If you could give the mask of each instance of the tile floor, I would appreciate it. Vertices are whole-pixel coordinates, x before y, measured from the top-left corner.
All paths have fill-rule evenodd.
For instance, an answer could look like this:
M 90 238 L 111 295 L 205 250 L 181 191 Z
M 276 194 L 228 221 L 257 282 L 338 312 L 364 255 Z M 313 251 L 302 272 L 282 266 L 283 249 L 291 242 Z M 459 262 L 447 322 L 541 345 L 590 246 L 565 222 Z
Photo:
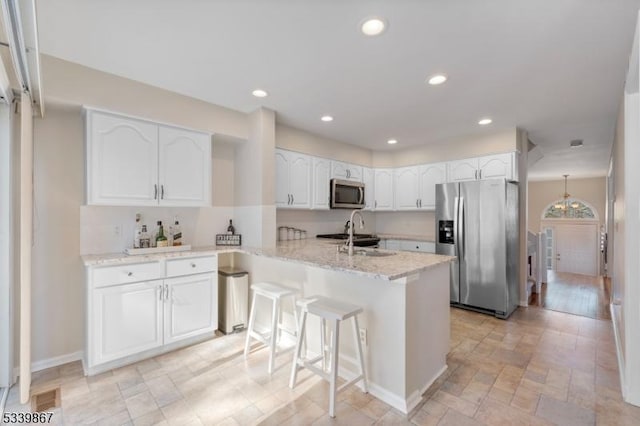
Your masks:
M 61 385 L 63 406 L 55 411 L 53 421 L 58 424 L 137 425 L 165 424 L 176 425 L 320 425 L 329 424 L 362 425 L 374 424 L 439 425 L 636 425 L 640 424 L 640 408 L 624 403 L 621 398 L 611 322 L 582 317 L 532 307 L 518 309 L 507 322 L 486 315 L 455 309 L 451 310 L 451 351 L 448 358 L 449 369 L 425 394 L 424 402 L 407 418 L 384 403 L 353 388 L 339 395 L 336 419 L 327 416 L 328 397 L 326 384 L 304 372 L 300 375 L 301 383 L 293 392 L 287 385 L 291 353 L 278 359 L 280 365 L 287 363 L 270 377 L 266 374 L 266 350 L 255 351 L 247 362 L 242 359 L 243 335 L 226 336 L 92 377 L 83 377 L 80 363 L 73 363 L 33 374 L 33 387 L 35 391 Z M 17 403 L 17 390 L 14 386 L 9 397 L 6 411 L 23 411 L 29 408 Z

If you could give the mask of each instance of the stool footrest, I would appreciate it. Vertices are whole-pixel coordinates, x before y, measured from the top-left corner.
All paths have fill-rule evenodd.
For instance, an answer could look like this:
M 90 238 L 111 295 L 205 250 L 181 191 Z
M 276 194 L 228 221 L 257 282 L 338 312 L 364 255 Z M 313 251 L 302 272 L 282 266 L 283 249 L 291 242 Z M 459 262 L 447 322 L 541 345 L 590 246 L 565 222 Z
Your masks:
M 360 381 L 365 377 L 362 374 L 350 380 L 342 385 L 336 389 L 337 394 L 338 393 L 342 391 L 347 387 Z

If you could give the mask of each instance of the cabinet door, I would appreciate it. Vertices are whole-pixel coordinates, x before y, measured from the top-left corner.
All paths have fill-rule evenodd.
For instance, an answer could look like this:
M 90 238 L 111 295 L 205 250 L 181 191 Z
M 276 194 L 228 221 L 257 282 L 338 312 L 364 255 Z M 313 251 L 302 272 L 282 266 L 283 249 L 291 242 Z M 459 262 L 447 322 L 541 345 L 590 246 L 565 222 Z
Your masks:
M 349 171 L 349 166 L 348 164 L 336 161 L 331 161 L 331 178 L 335 178 L 347 180 L 348 179 Z
M 449 162 L 449 182 L 472 181 L 478 179 L 478 162 L 477 157 L 473 159 L 468 159 L 456 161 Z
M 213 333 L 217 326 L 217 311 L 218 303 L 217 274 L 199 274 L 190 276 L 167 279 L 164 282 L 168 289 L 168 295 L 165 301 L 165 312 L 164 343 L 166 344 L 205 333 Z
M 93 290 L 90 335 L 93 351 L 89 361 L 91 365 L 110 361 L 131 355 L 161 346 L 163 337 L 162 330 L 163 318 L 162 281 L 149 281 L 139 283 L 116 286 L 106 287 Z
M 291 195 L 291 207 L 296 208 L 311 208 L 311 158 L 307 155 L 295 153 L 290 153 L 289 170 L 289 191 Z
M 373 210 L 375 202 L 375 172 L 372 168 L 363 167 L 363 182 L 365 185 L 365 210 Z
M 374 185 L 375 197 L 374 206 L 375 210 L 393 210 L 393 173 L 392 169 L 375 169 L 375 181 Z
M 211 204 L 211 139 L 209 135 L 176 128 L 161 126 L 159 130 L 159 177 L 158 181 L 160 205 L 175 206 L 206 206 Z
M 348 173 L 348 179 L 354 181 L 363 182 L 363 167 L 361 166 L 349 164 L 348 167 L 349 172 Z
M 87 203 L 95 205 L 131 205 L 142 206 L 158 204 L 158 159 L 157 155 L 158 127 L 153 124 L 108 114 L 89 111 L 87 115 Z
M 511 153 L 501 154 L 483 157 L 479 157 L 479 179 L 487 179 L 506 178 L 510 180 L 514 180 L 513 171 L 513 160 L 514 154 Z
M 446 163 L 437 163 L 420 166 L 419 171 L 419 204 L 421 209 L 430 210 L 435 210 L 436 205 L 435 192 L 435 188 L 437 184 L 447 183 L 447 176 Z
M 290 203 L 289 182 L 289 158 L 288 151 L 276 150 L 275 155 L 276 193 L 276 198 L 275 203 L 277 207 L 288 207 Z
M 311 207 L 314 209 L 329 209 L 330 172 L 330 160 L 314 157 L 312 160 L 312 203 Z
M 395 209 L 400 210 L 415 210 L 419 208 L 419 182 L 418 167 L 404 167 L 395 170 L 395 189 L 394 193 L 395 199 Z

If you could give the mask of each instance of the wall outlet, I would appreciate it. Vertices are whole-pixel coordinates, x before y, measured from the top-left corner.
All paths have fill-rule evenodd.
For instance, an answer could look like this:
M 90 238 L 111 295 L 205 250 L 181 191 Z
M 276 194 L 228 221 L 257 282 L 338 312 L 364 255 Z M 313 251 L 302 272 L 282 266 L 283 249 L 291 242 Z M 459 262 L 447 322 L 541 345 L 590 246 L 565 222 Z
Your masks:
M 367 329 L 365 328 L 360 328 L 359 331 L 359 338 L 362 345 L 366 347 L 368 345 L 367 336 Z
M 120 236 L 122 232 L 120 224 L 113 227 L 113 232 L 115 236 Z

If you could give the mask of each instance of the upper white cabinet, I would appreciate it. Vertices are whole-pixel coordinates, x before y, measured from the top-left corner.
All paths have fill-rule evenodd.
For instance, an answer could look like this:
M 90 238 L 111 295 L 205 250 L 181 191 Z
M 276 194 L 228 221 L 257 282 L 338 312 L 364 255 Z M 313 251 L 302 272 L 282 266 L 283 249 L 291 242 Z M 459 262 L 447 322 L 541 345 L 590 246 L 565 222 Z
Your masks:
M 517 158 L 516 153 L 501 154 L 449 162 L 449 181 L 454 182 L 502 178 L 517 181 L 518 177 L 517 168 Z
M 406 167 L 395 169 L 395 189 L 394 193 L 395 199 L 395 208 L 398 210 L 415 210 L 419 208 L 419 166 L 414 166 L 412 167 Z
M 419 185 L 419 205 L 420 209 L 429 210 L 435 210 L 436 204 L 435 188 L 437 184 L 447 183 L 447 167 L 446 163 L 435 163 L 420 166 L 418 171 Z
M 211 145 L 209 135 L 175 128 L 160 126 L 159 133 L 158 154 L 159 152 L 158 182 L 160 189 L 159 199 L 161 205 L 184 206 L 198 206 L 210 204 L 211 190 Z
M 287 208 L 311 208 L 311 180 L 312 160 L 310 156 L 290 151 L 281 150 L 277 149 L 275 155 L 276 163 L 276 206 Z
M 341 162 L 337 161 L 331 161 L 331 177 L 340 179 L 357 181 L 362 182 L 363 180 L 363 167 L 361 166 Z
M 375 202 L 375 170 L 367 167 L 363 167 L 363 182 L 365 186 L 365 210 L 374 210 Z
M 205 206 L 211 204 L 211 144 L 209 135 L 182 129 L 159 125 L 154 123 L 109 113 L 86 110 L 87 184 L 87 203 L 91 205 L 170 206 Z
M 435 185 L 447 182 L 446 163 L 436 163 L 424 165 L 400 168 L 395 170 L 395 208 L 398 210 L 431 210 L 435 209 Z
M 329 209 L 330 187 L 330 177 L 331 161 L 323 158 L 313 157 L 312 160 L 312 202 L 311 209 Z
M 375 169 L 374 190 L 375 195 L 374 204 L 374 210 L 393 210 L 394 206 L 393 185 L 393 169 Z M 366 193 L 366 186 L 365 188 L 365 195 Z

